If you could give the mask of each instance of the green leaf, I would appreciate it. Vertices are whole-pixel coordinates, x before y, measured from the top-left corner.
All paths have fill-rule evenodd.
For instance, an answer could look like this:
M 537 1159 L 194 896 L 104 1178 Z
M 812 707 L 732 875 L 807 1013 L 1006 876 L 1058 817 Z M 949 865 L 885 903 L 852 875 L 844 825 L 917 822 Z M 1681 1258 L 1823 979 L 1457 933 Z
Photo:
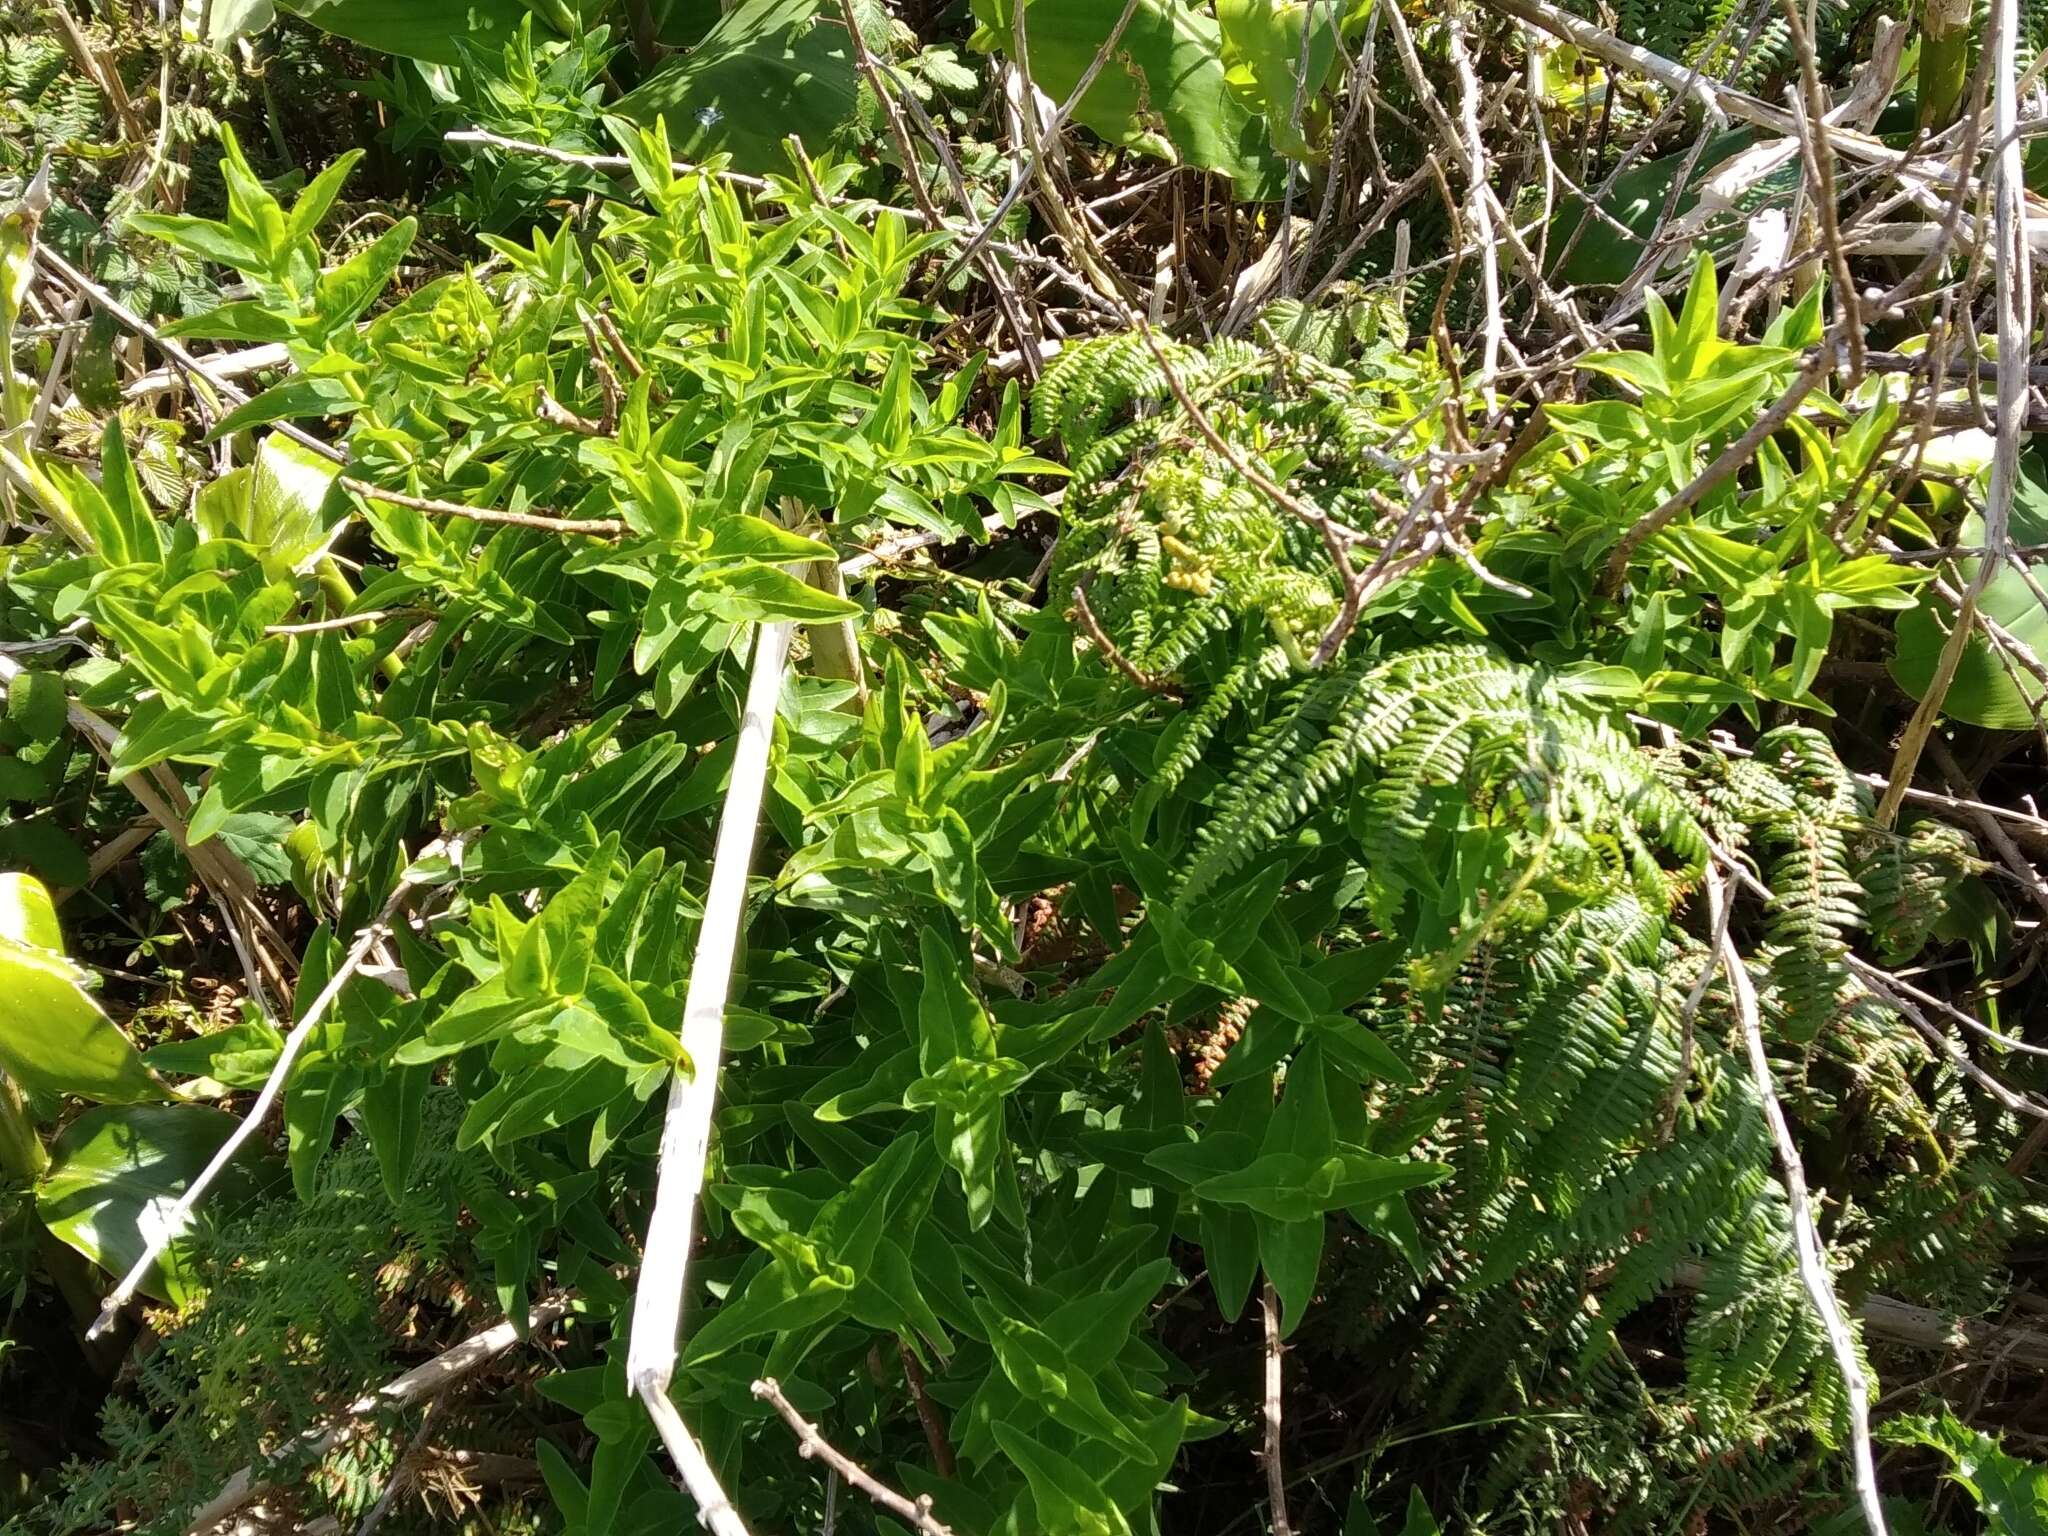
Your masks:
M 1200 1213 L 1200 1241 L 1220 1313 L 1226 1322 L 1233 1322 L 1241 1315 L 1259 1266 L 1259 1231 L 1256 1219 L 1249 1211 L 1211 1203 L 1203 1206 Z
M 1719 349 L 1717 328 L 1718 294 L 1714 256 L 1711 249 L 1702 247 L 1696 256 L 1693 275 L 1676 325 L 1671 352 L 1663 360 L 1674 375 L 1681 378 L 1697 377 Z
M 45 813 L 12 821 L 0 827 L 0 861 L 23 865 L 47 881 L 62 886 L 82 886 L 89 879 L 89 863 L 86 855 L 51 814 Z
M 1014 1528 L 1042 1532 L 1049 1536 L 1131 1536 L 1127 1520 L 1096 1481 L 1083 1472 L 1070 1456 L 1055 1453 L 1018 1426 L 998 1419 L 993 1426 L 994 1437 L 1005 1455 L 1024 1472 L 1036 1514 L 1035 1523 L 1014 1522 Z
M 255 343 L 289 343 L 300 339 L 302 329 L 293 316 L 275 309 L 260 300 L 242 300 L 179 319 L 163 327 L 165 335 L 184 338 L 243 341 Z
M 30 1090 L 90 1099 L 100 1103 L 131 1104 L 170 1096 L 126 1036 L 82 987 L 79 973 L 59 950 L 44 942 L 57 937 L 55 913 L 46 890 L 31 875 L 0 875 L 0 994 L 7 1002 L 0 1014 L 0 1069 Z
M 782 562 L 831 560 L 837 557 L 831 546 L 789 531 L 763 518 L 747 514 L 730 514 L 716 520 L 706 555 L 712 559 L 745 558 L 766 562 Z
M 231 1088 L 260 1088 L 273 1067 L 282 1047 L 282 1035 L 265 1019 L 244 1019 L 227 1027 L 195 1038 L 157 1045 L 145 1053 L 145 1061 L 155 1071 L 210 1079 Z
M 1646 396 L 1669 394 L 1671 382 L 1663 360 L 1649 352 L 1617 352 L 1613 353 L 1589 353 L 1577 360 L 1577 366 L 1586 370 L 1607 375 L 1632 385 Z
M 2035 709 L 2048 694 L 2039 680 L 2015 665 L 2009 667 L 1978 632 L 1969 635 L 1942 705 L 1944 715 L 1994 731 L 2032 729 Z M 1952 607 L 1928 587 L 1915 608 L 1900 615 L 1895 626 L 1896 647 L 1889 669 L 1899 684 L 1916 699 L 1926 697 L 1954 620 Z M 1998 623 L 2037 655 L 2048 654 L 2048 610 L 2035 595 L 2034 586 L 2048 582 L 2048 564 L 2034 563 L 2026 574 L 2004 567 L 1993 576 L 1980 599 L 1979 612 Z M 2011 521 L 2015 543 L 2037 543 L 2048 534 L 2048 492 L 2030 477 L 2021 482 Z M 1982 544 L 1983 520 L 1974 513 L 1965 519 L 1957 537 L 1965 546 Z M 1959 580 L 1966 585 L 1975 580 L 1979 559 L 1958 559 Z
M 969 981 L 958 954 L 958 946 L 937 928 L 926 926 L 920 930 L 919 942 L 923 984 L 918 1009 L 920 1063 L 927 1074 L 935 1074 L 955 1059 L 994 1060 L 996 1053 L 995 1041 L 979 993 Z
M 739 1297 L 727 1301 L 691 1336 L 682 1354 L 686 1365 L 697 1366 L 753 1338 L 807 1329 L 839 1316 L 849 1304 L 853 1277 L 837 1270 L 798 1276 L 781 1263 L 772 1263 L 757 1272 Z
M 216 262 L 246 273 L 261 273 L 267 265 L 267 254 L 221 222 L 187 215 L 135 213 L 128 215 L 127 225 L 132 231 L 161 240 L 200 260 Z
M 417 220 L 408 216 L 387 229 L 379 238 L 336 267 L 322 273 L 316 282 L 314 297 L 319 318 L 328 334 L 350 325 L 373 304 L 389 284 L 409 250 L 417 230 Z
M 111 564 L 152 563 L 161 558 L 162 546 L 159 531 L 134 468 L 119 418 L 109 421 L 101 441 L 101 494 L 109 514 L 96 538 L 102 554 Z
M 330 517 L 322 514 L 340 467 L 286 437 L 273 433 L 262 438 L 252 462 L 216 479 L 200 491 L 194 506 L 194 519 L 210 538 L 236 538 L 256 548 L 267 578 L 280 581 L 297 572 L 327 545 L 330 527 L 343 519 L 346 509 L 338 504 Z
M 293 1187 L 301 1202 L 312 1198 L 318 1167 L 332 1146 L 336 1120 L 352 1105 L 364 1086 L 364 1070 L 319 1047 L 321 1037 L 335 1034 L 334 1025 L 322 1025 L 314 1034 L 315 1043 L 295 1061 L 284 1103 L 287 1155 Z
M 1965 1425 L 1945 1406 L 1938 1413 L 1892 1420 L 1878 1432 L 1881 1438 L 1895 1445 L 1917 1445 L 1936 1450 L 1947 1462 L 1946 1477 L 1967 1491 L 1978 1507 L 1988 1536 L 2048 1536 L 2048 1467 L 2014 1457 L 1994 1437 Z
M 1285 161 L 1274 151 L 1266 126 L 1228 86 L 1222 54 L 1222 31 L 1214 17 L 1186 0 L 1139 0 L 1117 46 L 1117 66 L 1102 68 L 1075 110 L 1075 119 L 1110 141 L 1231 176 L 1240 197 L 1277 198 L 1283 189 Z M 1122 8 L 1086 0 L 1033 0 L 1027 13 L 1032 83 L 1055 100 L 1066 100 L 1106 42 Z M 1009 51 L 1013 44 L 1011 0 L 971 0 L 979 44 Z
M 215 424 L 203 441 L 211 442 L 245 429 L 275 421 L 308 417 L 327 417 L 349 414 L 364 408 L 365 402 L 355 397 L 345 380 L 327 375 L 298 375 L 270 387 L 227 414 Z
M 1287 1221 L 1256 1216 L 1261 1264 L 1272 1283 L 1280 1304 L 1283 1335 L 1294 1332 L 1313 1297 L 1324 1246 L 1326 1223 L 1320 1215 L 1305 1220 Z
M 51 1164 L 36 1188 L 37 1213 L 53 1235 L 111 1273 L 123 1273 L 139 1260 L 179 1195 L 221 1149 L 239 1122 L 231 1115 L 196 1105 L 104 1107 L 86 1112 L 63 1131 L 51 1145 Z M 226 1168 L 207 1198 L 206 1213 L 215 1217 L 228 1214 L 260 1193 L 275 1175 L 253 1156 L 240 1156 Z M 152 1295 L 180 1306 L 193 1297 L 197 1280 L 192 1268 L 189 1238 L 174 1239 L 159 1264 L 146 1274 L 142 1288 Z
M 1318 118 L 1327 115 L 1320 97 L 1337 54 L 1336 10 L 1316 7 L 1310 0 L 1218 0 L 1216 11 L 1229 78 L 1247 104 L 1265 115 L 1270 138 L 1277 152 L 1299 160 L 1313 159 L 1317 153 L 1313 130 Z
M 758 172 L 786 172 L 789 166 L 783 139 L 796 133 L 812 155 L 849 140 L 856 132 L 857 74 L 837 9 L 811 0 L 743 0 L 724 12 L 694 48 L 674 58 L 611 108 L 622 118 L 646 126 L 665 118 L 676 157 L 697 162 L 712 154 L 730 154 L 737 168 Z
M 1405 1083 L 1413 1081 L 1413 1073 L 1405 1061 L 1373 1031 L 1345 1015 L 1324 1015 L 1313 1021 L 1314 1032 L 1328 1058 L 1358 1082 L 1378 1080 Z
M 705 605 L 716 618 L 730 623 L 788 621 L 815 623 L 862 616 L 863 611 L 858 604 L 829 594 L 773 565 L 750 565 L 734 569 L 722 569 L 709 574 L 712 584 L 705 593 Z
M 350 149 L 337 157 L 307 184 L 294 201 L 286 222 L 288 239 L 304 239 L 314 234 L 338 195 L 345 180 L 366 153 L 360 149 Z M 217 9 L 222 0 L 211 0 Z M 410 225 L 411 219 L 401 222 Z
M 378 51 L 445 65 L 464 63 L 460 42 L 489 55 L 497 53 L 515 35 L 522 20 L 532 19 L 537 35 L 545 31 L 540 17 L 520 0 L 445 0 L 445 5 L 426 5 L 417 0 L 279 0 L 282 8 L 317 27 Z
M 1411 1487 L 1401 1536 L 1440 1536 L 1441 1527 L 1434 1517 L 1420 1488 Z
M 1243 1207 L 1278 1221 L 1303 1221 L 1321 1214 L 1309 1187 L 1316 1165 L 1295 1152 L 1264 1153 L 1242 1168 L 1201 1180 L 1193 1188 L 1198 1198 Z
M 31 876 L 16 872 L 0 872 L 0 939 L 18 945 L 64 954 L 64 943 L 53 900 L 43 884 Z
M 1601 212 L 1641 237 L 1632 241 L 1603 218 L 1589 224 L 1584 202 L 1575 195 L 1561 196 L 1549 235 L 1549 250 L 1562 252 L 1570 242 L 1571 254 L 1556 276 L 1575 285 L 1623 283 L 1645 253 L 1649 236 L 1665 221 L 1668 195 L 1681 176 L 1690 178 L 1671 212 L 1680 217 L 1697 206 L 1702 177 L 1694 175 L 1742 151 L 1755 140 L 1755 130 L 1739 127 L 1712 137 L 1702 151 L 1690 148 L 1638 164 L 1621 174 L 1600 205 Z M 1742 236 L 1739 219 L 1731 230 L 1715 227 L 1703 243 L 1731 250 Z M 1653 318 L 1661 302 L 1652 296 L 1650 307 Z
M 293 868 L 285 844 L 295 825 L 289 818 L 266 812 L 236 812 L 225 816 L 215 834 L 226 849 L 247 867 L 260 885 L 285 885 L 291 882 Z
M 1397 1192 L 1434 1183 L 1448 1175 L 1445 1167 L 1346 1148 L 1318 1161 L 1292 1151 L 1267 1151 L 1241 1168 L 1202 1179 L 1193 1186 L 1199 1198 L 1245 1208 L 1277 1221 L 1298 1221 L 1331 1210 L 1367 1203 Z

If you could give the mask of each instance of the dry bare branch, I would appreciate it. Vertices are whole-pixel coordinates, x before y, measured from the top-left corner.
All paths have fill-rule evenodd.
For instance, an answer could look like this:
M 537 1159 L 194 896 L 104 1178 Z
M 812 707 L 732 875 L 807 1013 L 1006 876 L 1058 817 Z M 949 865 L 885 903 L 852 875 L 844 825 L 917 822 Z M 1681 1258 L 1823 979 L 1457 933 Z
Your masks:
M 821 1460 L 844 1481 L 863 1492 L 879 1506 L 900 1517 L 925 1536 L 952 1536 L 951 1529 L 932 1515 L 932 1501 L 929 1494 L 910 1499 L 883 1484 L 824 1439 L 819 1429 L 796 1410 L 773 1378 L 762 1378 L 752 1383 L 753 1396 L 771 1405 L 797 1436 L 799 1456 Z
M 2027 397 L 2026 367 L 2032 327 L 2032 252 L 2024 236 L 2026 196 L 2021 145 L 2017 134 L 2016 55 L 2019 25 L 2017 0 L 1997 0 L 1993 22 L 1994 141 L 1996 145 L 1994 188 L 1997 255 L 1993 262 L 1999 344 L 1995 449 L 1983 516 L 1983 545 L 1995 554 L 1980 560 L 1956 610 L 1955 619 L 1925 691 L 1902 736 L 1890 770 L 1891 785 L 1877 807 L 1878 824 L 1889 826 L 1896 818 L 1903 796 L 1900 786 L 1910 783 L 1968 643 L 1984 592 L 2005 560 L 2012 506 L 2019 475 L 2020 438 Z
M 574 1298 L 566 1292 L 530 1307 L 523 1326 L 509 1318 L 459 1343 L 429 1361 L 350 1403 L 334 1421 L 307 1430 L 293 1440 L 287 1450 L 308 1457 L 320 1457 L 354 1438 L 364 1417 L 438 1396 L 523 1339 L 559 1320 L 570 1312 Z M 233 1474 L 215 1496 L 193 1511 L 186 1524 L 185 1536 L 209 1536 L 268 1485 L 268 1476 L 256 1466 L 245 1466 Z

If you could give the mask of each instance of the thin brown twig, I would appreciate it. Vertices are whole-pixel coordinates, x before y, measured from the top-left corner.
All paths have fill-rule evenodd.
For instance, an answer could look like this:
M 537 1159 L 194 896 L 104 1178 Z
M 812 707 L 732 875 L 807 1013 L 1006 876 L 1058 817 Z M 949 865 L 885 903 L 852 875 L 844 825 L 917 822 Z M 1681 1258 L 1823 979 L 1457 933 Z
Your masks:
M 646 373 L 646 369 L 625 341 L 617 326 L 606 309 L 599 307 L 590 317 L 618 357 L 620 362 L 631 378 L 637 381 Z
M 399 1497 L 415 1479 L 420 1461 L 430 1438 L 453 1398 L 456 1388 L 452 1385 L 431 1400 L 419 1426 L 394 1463 L 384 1488 L 378 1499 L 356 1528 L 355 1536 L 371 1536 L 395 1507 Z
M 1178 698 L 1178 694 L 1171 684 L 1137 667 L 1105 632 L 1093 611 L 1086 594 L 1087 583 L 1085 579 L 1072 589 L 1073 612 L 1085 635 L 1109 663 L 1128 680 L 1143 691 L 1165 697 Z
M 578 317 L 586 338 L 592 364 L 606 403 L 601 421 L 607 436 L 616 424 L 618 413 L 624 401 L 624 392 L 617 376 L 606 357 L 606 337 L 600 333 L 592 313 L 578 305 Z
M 526 528 L 541 531 L 621 538 L 631 531 L 629 523 L 617 518 L 569 519 L 542 514 L 507 512 L 471 506 L 461 503 L 388 490 L 347 475 L 337 476 L 337 484 L 358 496 L 407 508 L 426 515 L 467 519 L 475 522 Z
M 798 1454 L 806 1459 L 815 1457 L 881 1507 L 904 1520 L 925 1536 L 953 1536 L 950 1529 L 932 1514 L 933 1501 L 928 1494 L 911 1499 L 885 1485 L 825 1440 L 817 1426 L 803 1417 L 788 1400 L 774 1378 L 760 1378 L 752 1384 L 753 1396 L 771 1405 L 798 1437 Z
M 1877 806 L 1876 819 L 1882 827 L 1895 821 L 1902 797 L 1898 785 L 1910 782 L 1963 656 L 1986 588 L 2003 564 L 2019 470 L 2021 425 L 2027 397 L 2026 367 L 2032 323 L 2032 253 L 2025 237 L 2026 213 L 2021 147 L 2015 132 L 2018 105 L 2015 90 L 2018 13 L 2016 0 L 1999 0 L 1995 10 L 1994 139 L 1999 144 L 1994 181 L 1997 257 L 1994 268 L 1999 349 L 1997 389 L 1998 409 L 1992 470 L 1982 518 L 1984 546 L 1998 553 L 1979 562 L 1956 610 L 1955 619 L 1929 682 L 1901 738 L 1890 772 L 1893 785 Z
M 544 386 L 538 391 L 536 401 L 536 415 L 546 424 L 581 436 L 608 437 L 614 434 L 609 402 L 605 418 L 591 418 L 580 415 L 558 401 Z
M 937 1471 L 944 1478 L 951 1479 L 957 1475 L 957 1461 L 942 1412 L 929 1393 L 925 1374 L 908 1342 L 899 1338 L 898 1345 L 906 1380 Z

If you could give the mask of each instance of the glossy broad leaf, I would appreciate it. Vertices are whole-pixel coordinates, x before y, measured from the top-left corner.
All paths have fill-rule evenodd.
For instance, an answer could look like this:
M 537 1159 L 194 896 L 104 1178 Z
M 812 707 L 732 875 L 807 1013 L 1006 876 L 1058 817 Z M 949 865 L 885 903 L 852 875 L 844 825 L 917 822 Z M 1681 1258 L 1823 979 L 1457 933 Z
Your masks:
M 341 507 L 333 518 L 321 514 L 339 467 L 282 436 L 274 434 L 260 442 L 253 462 L 214 480 L 201 491 L 195 503 L 195 519 L 210 538 L 236 538 L 257 549 L 267 576 L 279 580 L 298 569 L 326 546 L 331 526 L 343 521 Z
M 16 944 L 63 952 L 63 939 L 53 901 L 46 887 L 32 877 L 16 872 L 0 873 L 0 938 Z
M 30 875 L 0 874 L 0 997 L 6 1001 L 0 1016 L 0 1069 L 30 1090 L 87 1098 L 104 1103 L 138 1103 L 168 1096 L 129 1040 L 80 984 L 80 974 L 61 952 L 61 937 L 48 891 Z
M 36 1188 L 37 1212 L 52 1234 L 111 1273 L 123 1273 L 140 1258 L 182 1191 L 205 1167 L 236 1128 L 236 1118 L 220 1111 L 192 1105 L 106 1107 L 87 1112 L 63 1131 L 51 1146 L 51 1164 Z M 173 1240 L 160 1264 L 148 1274 L 142 1289 L 158 1298 L 182 1305 L 196 1288 L 189 1239 Z M 207 1210 L 213 1217 L 228 1213 L 261 1192 L 269 1172 L 254 1157 L 238 1160 L 225 1171 L 207 1198 Z
M 2048 693 L 2030 673 L 2002 659 L 1978 633 L 1968 639 L 1942 704 L 1943 714 L 1987 729 L 2026 730 L 2034 726 L 2034 710 Z M 1898 617 L 1891 671 L 1898 683 L 1916 698 L 1923 698 L 1933 679 L 1953 622 L 1953 608 L 1928 588 L 1916 608 Z M 1982 596 L 1979 609 L 2038 655 L 2048 652 L 2048 612 L 2034 590 L 2048 581 L 2048 564 L 2032 564 L 2027 576 L 2007 567 L 1996 572 Z M 2048 491 L 2029 478 L 2019 482 L 2011 519 L 2011 536 L 2014 544 L 2037 544 L 2048 538 Z M 1966 547 L 1982 544 L 1982 520 L 1974 514 L 1964 520 L 1958 538 Z M 1956 562 L 1963 582 L 1974 580 L 1980 561 L 1966 558 Z
M 1074 118 L 1105 138 L 1173 162 L 1190 164 L 1229 175 L 1241 196 L 1268 200 L 1282 195 L 1285 163 L 1272 147 L 1264 118 L 1251 111 L 1227 83 L 1220 25 L 1207 11 L 1181 0 L 1138 0 L 1112 65 L 1102 69 L 1075 110 Z M 1122 8 L 1089 0 L 1033 0 L 1026 17 L 1033 83 L 1057 101 L 1066 99 L 1107 40 Z M 973 14 L 984 30 L 978 37 L 1006 53 L 1014 48 L 1010 0 L 972 0 Z
M 445 0 L 445 4 L 422 4 L 417 0 L 281 0 L 283 8 L 315 26 L 377 51 L 447 65 L 462 63 L 460 43 L 492 52 L 513 36 L 522 20 L 533 14 L 520 0 Z
M 753 171 L 785 171 L 789 166 L 783 140 L 795 133 L 814 155 L 849 137 L 857 123 L 857 71 L 837 6 L 821 7 L 817 0 L 743 0 L 720 19 L 691 51 L 674 59 L 612 107 L 620 116 L 645 126 L 665 118 L 674 153 L 693 162 L 713 154 L 730 154 L 736 167 Z

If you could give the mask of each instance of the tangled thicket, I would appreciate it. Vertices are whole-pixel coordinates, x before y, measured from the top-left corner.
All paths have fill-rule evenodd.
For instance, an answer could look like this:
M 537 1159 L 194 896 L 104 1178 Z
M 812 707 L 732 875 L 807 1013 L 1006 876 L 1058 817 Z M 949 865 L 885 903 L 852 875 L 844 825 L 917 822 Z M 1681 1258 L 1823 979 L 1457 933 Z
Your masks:
M 1889 18 L 1857 4 L 1134 0 L 1120 18 L 1061 0 L 959 8 L 472 0 L 466 26 L 370 0 L 0 5 L 0 1135 L 0 1513 L 11 1536 L 230 1530 L 904 1530 L 982 1536 L 1378 1531 L 2046 1530 L 2037 1158 L 2048 1137 L 2039 1005 L 2044 514 L 2020 143 L 2038 122 L 2034 6 Z

